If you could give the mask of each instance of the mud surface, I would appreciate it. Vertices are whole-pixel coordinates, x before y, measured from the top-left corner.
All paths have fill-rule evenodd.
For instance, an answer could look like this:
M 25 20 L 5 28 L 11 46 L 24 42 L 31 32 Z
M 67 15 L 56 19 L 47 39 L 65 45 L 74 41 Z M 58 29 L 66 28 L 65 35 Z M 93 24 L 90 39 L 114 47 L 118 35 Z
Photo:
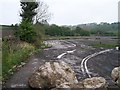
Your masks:
M 6 82 L 5 87 L 10 88 L 29 88 L 28 83 L 28 79 L 38 68 L 41 65 L 45 62 L 50 61 L 64 61 L 69 64 L 70 64 L 73 69 L 74 70 L 79 81 L 80 81 L 88 77 L 87 74 L 84 77 L 80 66 L 82 59 L 91 54 L 98 52 L 102 50 L 104 50 L 104 48 L 100 49 L 101 48 L 94 48 L 91 46 L 90 45 L 94 43 L 99 43 L 99 41 L 95 39 L 87 39 L 85 40 L 81 39 L 78 39 L 74 40 L 54 40 L 46 41 L 47 44 L 49 44 L 53 45 L 53 47 L 48 49 L 43 50 L 42 52 L 35 55 L 30 58 L 28 63 L 24 66 L 17 72 Z M 108 52 L 105 53 L 92 58 L 87 62 L 87 66 L 90 72 L 91 76 L 101 76 L 105 78 L 108 82 L 109 83 L 109 87 L 116 88 L 118 88 L 117 87 L 112 80 L 110 74 L 113 68 L 119 66 L 118 64 L 119 64 L 118 60 L 118 56 L 120 53 L 120 52 L 114 49 L 112 51 Z M 66 54 L 62 56 L 62 57 L 58 59 L 57 57 L 62 53 L 66 53 Z M 72 53 L 67 53 L 67 51 L 73 51 L 71 50 L 76 50 Z M 116 43 L 115 41 L 111 42 L 113 41 L 109 40 L 109 43 Z M 107 42 L 103 40 L 102 44 Z

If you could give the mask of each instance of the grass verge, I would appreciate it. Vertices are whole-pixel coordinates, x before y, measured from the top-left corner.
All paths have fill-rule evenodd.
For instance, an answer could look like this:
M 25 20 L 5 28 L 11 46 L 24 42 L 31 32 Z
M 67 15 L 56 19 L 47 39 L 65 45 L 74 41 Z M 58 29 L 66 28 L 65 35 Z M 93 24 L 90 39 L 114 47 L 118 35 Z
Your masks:
M 15 64 L 16 66 L 20 64 L 20 63 L 25 61 L 31 54 L 34 54 L 32 53 L 36 51 L 34 50 L 36 50 L 34 46 L 25 42 L 18 42 L 5 40 L 2 42 L 2 79 L 4 80 L 8 78 L 11 73 L 9 72 L 14 72 L 13 66 L 14 68 Z

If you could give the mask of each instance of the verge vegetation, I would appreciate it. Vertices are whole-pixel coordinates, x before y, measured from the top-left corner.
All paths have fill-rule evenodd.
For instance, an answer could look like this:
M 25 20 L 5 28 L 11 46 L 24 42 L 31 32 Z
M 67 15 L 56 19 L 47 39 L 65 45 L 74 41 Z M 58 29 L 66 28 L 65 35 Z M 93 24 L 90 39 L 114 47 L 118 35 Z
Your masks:
M 2 65 L 3 63 L 2 68 L 3 71 L 2 72 L 3 79 L 6 79 L 10 73 L 14 71 L 15 69 L 14 67 L 14 69 L 12 68 L 16 65 L 19 65 L 20 63 L 26 61 L 24 60 L 28 58 L 28 56 L 30 56 L 35 51 L 35 47 L 32 45 L 25 42 L 14 40 L 10 40 L 4 39 L 3 43 L 2 44 L 2 50 L 3 48 L 2 55 Z
M 14 74 L 12 73 L 17 70 L 18 67 L 16 67 L 22 63 L 22 62 L 26 62 L 27 59 L 33 54 L 37 52 L 42 50 L 44 48 L 48 47 L 43 43 L 44 35 L 44 29 L 42 25 L 43 25 L 42 23 L 47 21 L 47 17 L 48 16 L 47 12 L 45 13 L 41 11 L 40 17 L 38 13 L 41 8 L 47 11 L 47 5 L 42 2 L 38 2 L 35 0 L 33 1 L 35 2 L 25 2 L 22 0 L 20 0 L 21 10 L 20 16 L 22 17 L 22 20 L 18 26 L 17 23 L 14 27 L 13 23 L 11 26 L 2 25 L 3 34 L 5 31 L 5 33 L 2 38 L 3 39 L 2 44 L 2 77 L 3 81 L 7 79 L 10 75 L 10 74 Z M 39 18 L 43 16 L 46 16 L 45 18 Z M 10 33 L 6 34 L 7 30 L 8 30 L 10 31 L 8 32 Z M 34 20 L 35 18 L 36 16 L 36 21 Z M 44 5 L 45 7 L 42 6 Z M 8 29 L 13 29 L 11 30 Z M 37 8 L 37 12 L 36 10 Z M 40 21 L 42 22 L 39 22 Z

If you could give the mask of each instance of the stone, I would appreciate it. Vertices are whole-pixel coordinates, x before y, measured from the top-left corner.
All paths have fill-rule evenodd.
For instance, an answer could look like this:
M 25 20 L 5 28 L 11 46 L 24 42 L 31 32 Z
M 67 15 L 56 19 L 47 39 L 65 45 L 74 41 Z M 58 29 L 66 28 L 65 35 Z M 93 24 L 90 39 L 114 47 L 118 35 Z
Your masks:
M 81 88 L 81 90 L 84 89 L 84 86 L 82 82 L 77 82 L 79 83 L 72 84 L 71 83 L 70 88 L 74 90 L 76 87 L 76 89 Z
M 56 88 L 51 89 L 54 90 L 65 90 L 63 89 L 67 90 L 65 89 L 70 90 L 107 90 L 107 85 L 108 87 L 107 82 L 103 77 L 91 77 L 93 78 L 88 78 L 80 82 L 72 84 L 65 84 L 65 83 L 60 85 Z
M 111 75 L 112 78 L 114 82 L 115 81 L 118 86 L 120 87 L 120 67 L 116 67 L 112 70 Z
M 72 88 L 70 89 L 74 88 L 72 89 L 77 88 L 84 88 L 83 83 L 82 82 L 78 82 L 78 83 L 69 84 L 65 84 L 65 83 L 58 86 L 57 88 Z
M 102 88 L 102 90 L 105 89 L 106 90 L 108 85 L 107 86 L 107 81 L 102 77 L 91 77 L 93 78 L 88 78 L 84 80 L 83 81 L 84 88 L 87 88 L 98 89 Z
M 56 88 L 50 89 L 53 90 L 85 90 L 85 89 L 82 82 L 77 82 L 79 83 L 69 84 L 65 84 L 65 83 L 60 85 Z
M 50 88 L 48 89 L 55 88 L 61 88 L 59 87 L 64 88 L 66 87 L 67 89 L 69 86 L 69 84 L 77 84 L 78 82 L 77 78 L 76 77 L 74 72 L 69 65 L 62 61 L 58 62 L 46 62 L 44 65 L 40 66 L 40 68 L 32 75 L 30 77 L 28 81 L 28 82 L 30 86 L 30 87 L 35 88 Z

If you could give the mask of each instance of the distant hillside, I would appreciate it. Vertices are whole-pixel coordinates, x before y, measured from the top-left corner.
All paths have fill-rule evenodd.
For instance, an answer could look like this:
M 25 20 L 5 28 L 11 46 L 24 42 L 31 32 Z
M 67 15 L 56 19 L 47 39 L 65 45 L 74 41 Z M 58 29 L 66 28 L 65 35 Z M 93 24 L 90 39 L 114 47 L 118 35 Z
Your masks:
M 118 33 L 118 22 L 115 22 L 110 24 L 110 23 L 103 22 L 99 24 L 95 23 L 81 24 L 73 26 L 75 29 L 75 27 L 79 27 L 85 30 L 87 30 L 91 32 L 91 34 L 97 34 L 97 32 L 101 33 L 105 35 L 117 35 Z
M 76 27 L 80 27 L 84 29 L 91 30 L 99 30 L 112 31 L 117 31 L 118 29 L 118 23 L 117 22 L 109 24 L 110 23 L 105 23 L 103 22 L 99 24 L 95 23 L 83 24 L 76 25 L 78 26 Z
M 118 22 L 110 23 L 103 22 L 99 24 L 95 23 L 82 24 L 71 26 L 63 25 L 65 26 L 59 26 L 55 24 L 50 25 L 46 24 L 48 25 L 43 25 L 45 32 L 46 35 L 49 36 L 118 36 Z M 10 36 L 14 36 L 15 29 L 16 31 L 18 28 L 18 26 L 12 25 L 11 26 L 7 25 L 0 25 L 1 28 L 2 26 L 2 35 L 3 37 Z

